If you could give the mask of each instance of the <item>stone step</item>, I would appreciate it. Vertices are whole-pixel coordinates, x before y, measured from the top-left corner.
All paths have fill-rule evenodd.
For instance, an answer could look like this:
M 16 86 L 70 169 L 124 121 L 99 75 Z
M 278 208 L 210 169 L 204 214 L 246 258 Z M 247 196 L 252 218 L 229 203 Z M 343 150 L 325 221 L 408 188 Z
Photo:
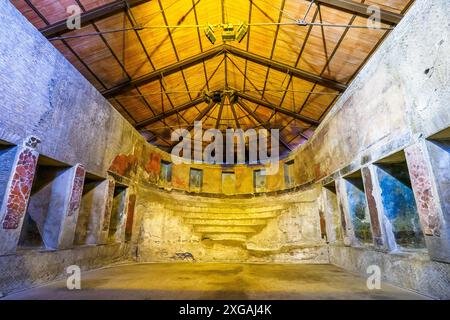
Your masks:
M 170 205 L 165 205 L 166 208 L 175 212 L 188 212 L 205 213 L 218 214 L 222 213 L 227 214 L 225 213 L 235 214 L 258 213 L 262 213 L 280 211 L 286 209 L 282 206 L 269 206 L 265 207 L 245 208 L 216 207 L 212 206 L 210 207 L 190 206 L 180 205 L 179 207 Z
M 203 239 L 209 239 L 215 241 L 231 241 L 246 242 L 248 237 L 244 234 L 232 233 L 227 233 L 225 234 L 221 233 L 215 234 L 217 233 L 211 233 L 209 234 L 205 234 L 203 235 Z
M 198 233 L 220 233 L 218 234 L 231 233 L 242 234 L 257 233 L 258 229 L 254 227 L 246 226 L 194 226 L 194 231 Z
M 266 225 L 267 223 L 266 219 L 226 219 L 228 220 L 222 219 L 204 219 L 188 218 L 184 220 L 187 224 L 196 225 L 206 225 L 229 226 L 257 226 Z
M 192 212 L 188 213 L 177 213 L 187 219 L 202 219 L 209 220 L 207 219 L 220 220 L 239 220 L 260 219 L 269 219 L 276 218 L 281 212 L 259 213 L 236 214 L 232 213 L 207 213 Z

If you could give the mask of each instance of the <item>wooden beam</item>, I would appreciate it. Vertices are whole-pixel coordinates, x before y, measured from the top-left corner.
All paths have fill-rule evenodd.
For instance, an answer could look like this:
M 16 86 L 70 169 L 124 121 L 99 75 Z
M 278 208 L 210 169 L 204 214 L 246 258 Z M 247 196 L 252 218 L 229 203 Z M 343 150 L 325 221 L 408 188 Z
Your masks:
M 212 100 L 211 100 L 206 108 L 200 112 L 190 125 L 186 128 L 187 132 L 193 131 L 195 122 L 200 121 L 215 107 L 217 103 Z M 168 153 L 171 153 L 173 148 L 178 144 L 178 141 L 175 141 L 170 147 L 170 152 Z
M 223 48 L 220 46 L 204 52 L 186 59 L 180 61 L 163 68 L 155 70 L 145 75 L 140 77 L 116 86 L 107 90 L 102 91 L 102 93 L 106 98 L 110 98 L 122 92 L 135 87 L 135 86 L 139 86 L 162 78 L 162 76 L 167 76 L 174 73 L 179 71 L 184 68 L 192 66 L 215 57 L 223 52 Z
M 212 100 L 209 103 L 209 104 L 204 110 L 200 112 L 189 127 L 187 127 L 187 131 L 190 132 L 193 128 L 194 130 L 194 123 L 200 121 L 215 107 L 217 103 Z
M 241 92 L 237 92 L 238 96 L 243 99 L 259 105 L 276 111 L 282 113 L 291 117 L 309 124 L 314 126 L 318 126 L 320 122 L 311 118 L 301 115 L 293 111 L 285 109 L 285 108 L 278 107 L 278 106 L 269 102 L 247 94 Z
M 357 15 L 361 17 L 368 18 L 373 14 L 369 9 L 370 5 L 365 4 L 356 2 L 351 0 L 315 0 L 315 4 L 316 3 L 332 8 L 346 12 L 352 14 Z M 399 23 L 404 15 L 395 13 L 382 9 L 380 9 L 381 18 L 381 22 L 386 24 L 395 25 Z M 308 1 L 314 1 L 312 0 L 305 0 Z
M 127 1 L 123 0 L 118 0 L 88 11 L 81 14 L 81 26 L 84 26 L 90 23 L 109 17 L 113 15 L 124 11 L 129 7 L 134 7 L 149 1 L 151 0 L 128 0 L 128 6 Z M 45 37 L 50 38 L 72 31 L 67 25 L 67 20 L 62 20 L 60 21 L 40 29 L 40 31 Z
M 251 61 L 258 64 L 266 66 L 278 71 L 291 74 L 296 77 L 312 82 L 317 83 L 328 88 L 342 92 L 347 89 L 347 85 L 330 79 L 327 79 L 312 73 L 298 69 L 286 64 L 251 53 L 237 48 L 229 45 L 224 45 L 224 51 L 234 55 L 235 56 Z
M 204 102 L 204 97 L 200 97 L 193 100 L 179 106 L 166 111 L 146 120 L 144 120 L 135 124 L 135 129 L 139 129 L 156 122 L 180 112 L 195 106 L 199 104 Z
M 230 105 L 234 119 L 235 120 L 236 128 L 240 129 L 240 125 L 233 102 L 230 102 Z
M 225 100 L 225 96 L 223 96 L 220 105 L 218 113 L 218 116 L 216 120 L 215 129 L 218 129 L 220 124 L 220 122 L 222 118 L 223 109 Z
M 237 102 L 240 107 L 245 111 L 252 117 L 270 133 L 271 128 L 254 112 L 242 101 L 241 100 Z M 288 150 L 290 151 L 292 150 L 290 146 L 283 140 L 281 136 L 279 138 L 280 143 Z
M 179 71 L 182 69 L 198 64 L 213 58 L 223 53 L 229 53 L 256 63 L 266 66 L 284 73 L 288 73 L 295 77 L 298 77 L 311 82 L 317 83 L 326 87 L 342 92 L 347 88 L 346 84 L 340 83 L 333 80 L 327 79 L 319 76 L 267 58 L 257 55 L 248 52 L 228 45 L 223 45 L 209 50 L 165 67 L 151 72 L 145 75 L 118 85 L 112 88 L 102 91 L 102 94 L 107 98 L 113 97 L 120 93 L 133 88 L 136 86 L 140 86 L 156 80 L 161 79 L 163 75 L 166 76 Z

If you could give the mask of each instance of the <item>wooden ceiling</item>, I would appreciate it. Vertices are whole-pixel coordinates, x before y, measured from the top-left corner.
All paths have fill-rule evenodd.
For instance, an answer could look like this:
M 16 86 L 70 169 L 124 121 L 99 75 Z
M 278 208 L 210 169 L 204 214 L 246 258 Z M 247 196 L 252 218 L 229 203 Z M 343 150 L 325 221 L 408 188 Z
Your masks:
M 222 130 L 229 128 L 279 128 L 283 153 L 303 143 L 314 134 L 314 130 L 340 95 L 388 33 L 401 19 L 414 0 L 176 0 L 10 0 L 54 45 L 111 103 L 128 121 L 141 131 L 149 142 L 169 151 L 175 143 L 170 140 L 171 131 L 177 128 L 192 129 L 194 120 L 203 120 L 203 129 L 214 128 Z M 213 45 L 205 36 L 203 26 L 207 24 L 242 23 L 249 23 L 248 33 L 241 42 L 222 42 L 220 27 L 215 30 L 217 41 Z M 69 31 L 66 23 L 67 7 L 77 4 L 81 9 L 82 29 Z M 367 9 L 371 4 L 381 7 L 382 29 L 366 28 L 369 15 Z M 217 91 L 222 93 L 222 102 L 206 102 L 204 91 L 211 93 Z M 300 20 L 307 21 L 305 25 L 295 24 Z

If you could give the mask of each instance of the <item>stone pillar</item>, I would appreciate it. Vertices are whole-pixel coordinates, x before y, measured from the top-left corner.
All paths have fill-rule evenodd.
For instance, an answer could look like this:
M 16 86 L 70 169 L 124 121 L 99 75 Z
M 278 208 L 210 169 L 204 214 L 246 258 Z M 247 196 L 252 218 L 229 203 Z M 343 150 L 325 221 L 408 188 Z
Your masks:
M 126 222 L 125 235 L 125 240 L 131 240 L 133 229 L 134 220 L 134 216 L 136 200 L 136 196 L 135 194 L 131 194 L 128 199 L 127 212 Z
M 427 149 L 423 140 L 405 149 L 405 153 L 413 190 L 416 202 L 422 229 L 424 233 L 429 255 L 434 260 L 446 262 L 450 262 L 450 246 L 448 234 L 445 228 L 445 222 L 443 219 L 443 213 L 438 193 L 436 187 L 435 181 Z
M 125 240 L 125 236 L 126 226 L 128 211 L 128 207 L 130 200 L 129 201 L 130 196 L 129 194 L 130 188 L 126 188 L 121 196 L 123 197 L 118 208 L 119 214 L 117 222 L 117 228 L 115 232 L 112 237 L 112 242 L 119 243 L 124 242 Z
M 348 202 L 346 188 L 344 179 L 340 178 L 336 180 L 336 188 L 338 201 L 338 205 L 340 216 L 342 232 L 344 244 L 348 246 L 352 245 L 355 241 L 354 233 L 352 224 L 350 216 L 349 217 Z
M 339 216 L 339 211 L 338 206 L 337 195 L 326 187 L 322 187 L 322 192 L 320 206 L 319 210 L 324 212 L 326 227 L 327 235 L 327 239 L 330 244 L 335 243 L 341 240 L 341 222 Z
M 114 191 L 114 180 L 110 177 L 98 184 L 92 192 L 94 192 L 93 199 L 94 197 L 93 203 L 94 201 L 93 207 L 90 213 L 86 235 L 86 244 L 101 244 L 106 243 L 109 225 L 109 219 L 111 212 L 112 206 L 111 208 L 112 199 Z M 106 237 L 104 241 L 102 239 L 103 229 L 106 225 Z M 112 187 L 110 192 L 110 186 Z M 110 211 L 107 213 L 108 209 Z
M 105 194 L 105 204 L 104 211 L 102 215 L 103 216 L 99 240 L 98 244 L 106 244 L 108 241 L 109 229 L 113 204 L 115 185 L 115 181 L 112 177 L 108 176 L 107 182 L 107 186 Z
M 375 247 L 384 251 L 389 251 L 395 249 L 390 247 L 390 244 L 395 244 L 395 240 L 391 241 L 388 241 L 384 225 L 384 220 L 385 218 L 380 186 L 379 185 L 376 169 L 372 164 L 371 166 L 361 168 L 367 202 L 369 211 L 373 241 Z
M 37 162 L 39 154 L 35 149 L 40 140 L 35 137 L 29 137 L 24 142 L 22 146 L 16 148 L 17 150 L 11 162 L 11 173 L 3 197 L 0 208 L 0 255 L 15 253 L 19 239 L 31 192 L 34 177 L 36 172 Z
M 52 193 L 49 205 L 47 217 L 44 225 L 43 240 L 46 247 L 53 249 L 63 249 L 72 247 L 73 245 L 83 190 L 85 174 L 85 169 L 80 163 L 75 166 L 65 171 L 54 180 L 52 187 Z

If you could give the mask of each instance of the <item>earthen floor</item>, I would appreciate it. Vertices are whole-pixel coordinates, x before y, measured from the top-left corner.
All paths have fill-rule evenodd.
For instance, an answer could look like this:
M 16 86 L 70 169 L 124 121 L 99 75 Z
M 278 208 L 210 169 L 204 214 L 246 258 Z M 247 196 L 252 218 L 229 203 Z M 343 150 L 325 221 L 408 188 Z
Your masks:
M 366 278 L 349 273 L 335 266 L 327 265 L 239 264 L 198 263 L 149 263 L 141 264 L 118 265 L 87 272 L 81 274 L 81 290 L 69 291 L 66 286 L 66 280 L 59 281 L 40 287 L 31 289 L 7 296 L 6 299 L 165 299 L 347 299 L 425 299 L 426 297 L 417 294 L 382 282 L 380 290 L 369 290 L 366 285 Z

